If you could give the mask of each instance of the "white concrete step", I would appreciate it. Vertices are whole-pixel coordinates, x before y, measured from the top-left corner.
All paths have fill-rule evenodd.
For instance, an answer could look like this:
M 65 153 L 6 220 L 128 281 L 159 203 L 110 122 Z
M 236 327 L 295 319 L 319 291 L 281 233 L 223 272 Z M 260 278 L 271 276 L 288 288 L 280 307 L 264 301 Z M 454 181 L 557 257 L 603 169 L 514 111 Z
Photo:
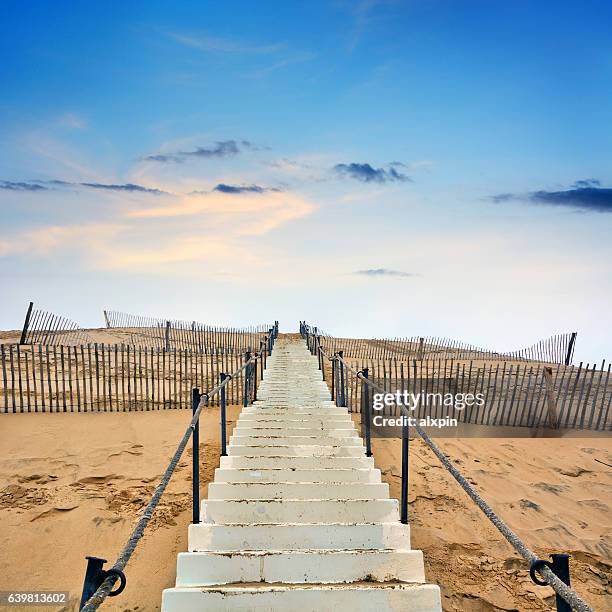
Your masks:
M 420 583 L 424 582 L 424 569 L 422 553 L 417 550 L 341 550 L 337 551 L 325 550 L 306 551 L 302 550 L 285 550 L 281 551 L 246 551 L 198 552 L 178 553 L 176 587 L 194 587 L 238 583 L 264 582 L 271 583 L 348 583 L 366 580 L 377 582 L 392 580 Z
M 274 524 L 231 524 L 227 525 L 203 523 L 189 525 L 188 550 L 193 551 L 224 550 L 229 551 L 252 550 L 319 550 L 334 549 L 357 550 L 388 549 L 393 548 L 410 550 L 410 527 L 397 522 L 389 523 L 296 523 Z
M 268 585 L 264 583 L 256 585 L 234 585 L 223 587 L 178 588 L 164 590 L 162 602 L 162 612 L 201 612 L 205 610 L 224 611 L 259 612 L 279 611 L 290 612 L 337 612 L 343 610 L 353 612 L 392 611 L 413 612 L 440 612 L 440 590 L 436 585 L 424 584 L 411 584 L 390 582 L 381 585 L 367 582 L 348 585 Z
M 255 470 L 245 469 L 217 468 L 215 472 L 214 483 L 233 482 L 309 482 L 326 483 L 330 482 L 375 483 L 381 482 L 381 475 L 380 470 L 359 468 L 346 469 L 297 469 L 279 468 Z
M 255 500 L 267 500 L 287 498 L 294 499 L 382 499 L 389 496 L 389 487 L 387 483 L 378 483 L 330 482 L 326 483 L 312 482 L 281 482 L 277 483 L 227 482 L 213 482 L 208 485 L 208 499 Z
M 306 446 L 314 445 L 319 446 L 364 446 L 363 440 L 355 434 L 351 436 L 335 437 L 328 436 L 324 434 L 316 435 L 297 435 L 293 436 L 287 435 L 244 435 L 240 432 L 235 431 L 231 438 L 231 443 L 235 445 L 256 446 L 268 446 L 272 445 L 285 446 L 305 445 Z
M 309 445 L 277 445 L 279 446 L 270 445 L 266 446 L 262 445 L 257 446 L 249 445 L 237 445 L 230 442 L 227 447 L 228 456 L 275 456 L 282 455 L 298 457 L 360 457 L 365 455 L 365 448 L 356 446 L 336 445 L 315 446 Z
M 239 455 L 220 457 L 220 468 L 266 469 L 270 468 L 287 469 L 333 469 L 374 468 L 374 458 L 365 456 L 355 457 L 323 456 L 319 457 L 311 456 L 300 457 L 283 455 L 279 451 L 278 455 L 268 456 L 237 456 Z
M 225 524 L 254 522 L 262 524 L 283 523 L 328 523 L 339 522 L 362 523 L 390 522 L 399 520 L 398 503 L 396 499 L 328 499 L 315 498 L 311 499 L 251 500 L 224 500 L 210 499 L 202 501 L 201 522 Z
M 318 436 L 323 435 L 338 438 L 344 438 L 358 436 L 356 429 L 347 427 L 343 428 L 305 427 L 288 427 L 276 426 L 272 427 L 250 426 L 239 424 L 233 429 L 233 435 L 248 436 Z

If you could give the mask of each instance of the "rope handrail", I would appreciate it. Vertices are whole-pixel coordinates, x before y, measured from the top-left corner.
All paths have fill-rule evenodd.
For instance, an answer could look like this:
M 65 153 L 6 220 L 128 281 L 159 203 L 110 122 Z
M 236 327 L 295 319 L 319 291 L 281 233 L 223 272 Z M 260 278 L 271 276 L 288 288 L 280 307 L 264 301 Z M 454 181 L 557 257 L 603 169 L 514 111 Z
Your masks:
M 218 385 L 207 393 L 203 393 L 197 408 L 193 414 L 192 419 L 184 433 L 174 454 L 152 496 L 131 534 L 126 544 L 102 583 L 81 609 L 81 612 L 95 612 L 109 595 L 116 581 L 121 575 L 144 532 L 175 470 L 187 444 L 193 433 L 199 420 L 202 409 L 208 405 L 208 401 L 222 390 L 229 382 L 232 377 L 228 376 Z M 236 376 L 261 357 L 261 353 L 255 353 L 238 369 L 230 376 Z
M 530 570 L 533 575 L 533 567 L 541 574 L 549 586 L 574 610 L 578 612 L 594 612 L 592 607 L 579 596 L 571 587 L 566 584 L 544 563 L 538 563 L 539 559 L 522 541 L 518 536 L 493 510 L 422 428 L 416 421 L 414 427 L 426 444 L 469 496 L 504 537 L 525 560 L 530 563 Z M 348 364 L 336 352 L 331 358 L 318 341 L 318 350 L 330 361 L 338 361 L 358 378 L 373 388 L 383 393 L 387 391 Z

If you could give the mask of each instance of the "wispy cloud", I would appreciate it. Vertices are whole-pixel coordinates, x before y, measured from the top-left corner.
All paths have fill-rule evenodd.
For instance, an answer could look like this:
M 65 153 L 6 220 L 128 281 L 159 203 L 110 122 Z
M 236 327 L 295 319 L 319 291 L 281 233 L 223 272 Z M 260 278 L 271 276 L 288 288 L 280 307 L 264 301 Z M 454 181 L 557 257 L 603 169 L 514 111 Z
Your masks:
M 277 188 L 270 188 L 252 184 L 253 185 L 231 185 L 220 183 L 214 187 L 213 191 L 229 194 L 236 194 L 251 193 L 262 194 L 268 192 L 280 192 L 281 190 Z
M 87 183 L 79 183 L 78 185 L 95 189 L 99 189 L 112 191 L 135 192 L 145 193 L 159 195 L 169 193 L 158 189 L 145 187 L 141 185 L 131 183 L 119 184 L 88 183 Z
M 0 189 L 6 190 L 31 192 L 48 191 L 50 186 L 63 187 L 82 187 L 110 191 L 143 193 L 157 195 L 169 194 L 170 193 L 154 188 L 146 187 L 138 184 L 130 183 L 117 184 L 111 183 L 87 182 L 73 182 L 57 179 L 41 181 L 31 180 L 22 182 L 6 181 L 0 181 Z
M 384 268 L 377 268 L 373 269 L 365 269 L 356 271 L 352 273 L 354 275 L 372 278 L 392 277 L 393 278 L 411 278 L 418 277 L 420 274 L 406 272 L 392 269 Z
M 600 181 L 593 179 L 578 180 L 568 189 L 557 191 L 542 190 L 526 193 L 508 193 L 498 194 L 491 197 L 492 201 L 499 203 L 514 201 L 524 201 L 532 204 L 564 207 L 593 212 L 612 213 L 612 188 L 606 188 L 600 187 Z
M 0 181 L 0 189 L 4 190 L 13 191 L 22 191 L 29 192 L 44 191 L 48 189 L 43 185 L 35 183 L 27 182 L 4 181 Z
M 86 119 L 74 113 L 69 112 L 62 115 L 58 118 L 58 124 L 63 127 L 67 128 L 72 129 L 82 130 L 86 128 L 88 124 Z
M 316 58 L 316 54 L 309 52 L 303 53 L 287 57 L 262 68 L 256 70 L 249 75 L 252 78 L 262 78 L 274 72 L 295 64 L 305 63 Z
M 173 32 L 168 35 L 177 42 L 186 47 L 206 52 L 233 54 L 243 54 L 264 55 L 276 53 L 286 48 L 287 44 L 283 42 L 265 45 L 258 45 L 248 44 L 238 40 L 224 37 L 216 37 L 205 35 L 193 35 Z
M 376 168 L 368 163 L 353 163 L 346 164 L 337 164 L 332 168 L 339 176 L 351 178 L 363 182 L 374 182 L 378 183 L 393 182 L 404 182 L 413 180 L 409 177 L 396 169 L 400 164 L 400 162 L 393 162 L 389 164 L 387 169 L 383 168 Z
M 165 162 L 181 162 L 188 158 L 216 159 L 234 156 L 246 150 L 255 151 L 267 150 L 267 147 L 263 147 L 255 144 L 247 140 L 231 140 L 217 141 L 212 146 L 202 147 L 197 147 L 193 150 L 179 151 L 170 154 L 162 153 L 149 155 L 143 158 L 146 161 Z

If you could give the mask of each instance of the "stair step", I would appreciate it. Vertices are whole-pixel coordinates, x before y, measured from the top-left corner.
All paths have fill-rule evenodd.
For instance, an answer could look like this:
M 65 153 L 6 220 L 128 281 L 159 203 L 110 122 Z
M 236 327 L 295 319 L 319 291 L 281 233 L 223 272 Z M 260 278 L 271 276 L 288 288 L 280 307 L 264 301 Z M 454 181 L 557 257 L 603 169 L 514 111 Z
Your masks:
M 279 436 L 305 436 L 309 437 L 316 436 L 324 436 L 336 438 L 346 438 L 357 437 L 358 433 L 354 427 L 337 428 L 325 427 L 299 427 L 278 425 L 267 427 L 256 424 L 254 425 L 241 423 L 236 425 L 233 431 L 233 436 L 270 436 L 274 437 Z
M 362 446 L 354 446 L 328 445 L 324 446 L 312 445 L 261 445 L 257 446 L 249 445 L 237 445 L 230 442 L 227 448 L 228 455 L 233 456 L 275 456 L 282 455 L 298 457 L 360 457 L 365 455 L 365 448 Z
M 309 456 L 299 457 L 282 454 L 280 448 L 277 454 L 269 456 L 239 455 L 220 457 L 220 468 L 264 469 L 268 468 L 291 469 L 332 469 L 339 468 L 343 469 L 360 468 L 365 469 L 374 467 L 373 458 L 364 456 L 356 457 L 324 456 L 320 457 Z
M 298 499 L 383 499 L 389 496 L 389 487 L 387 483 L 345 483 L 293 482 L 265 483 L 213 482 L 208 485 L 208 499 L 221 500 L 225 499 L 240 500 L 268 500 L 285 498 Z
M 337 523 L 233 524 L 226 525 L 203 523 L 189 524 L 189 551 L 223 550 L 230 551 L 251 550 L 294 550 L 299 548 L 309 550 L 332 549 L 363 550 L 396 548 L 410 550 L 410 527 L 397 522 L 383 523 L 357 523 L 353 524 Z
M 395 581 L 424 583 L 424 569 L 422 553 L 417 550 L 330 551 L 297 551 L 250 551 L 198 552 L 178 553 L 176 587 L 194 587 L 236 583 L 262 582 L 273 583 L 348 583 L 369 580 L 375 582 Z
M 235 445 L 258 446 L 293 446 L 297 445 L 302 446 L 356 446 L 363 447 L 363 440 L 355 434 L 342 438 L 323 435 L 298 435 L 294 436 L 286 435 L 242 435 L 242 433 L 234 431 L 230 442 Z
M 214 479 L 215 483 L 230 482 L 317 482 L 321 483 L 334 482 L 379 483 L 381 479 L 380 470 L 368 468 L 307 469 L 271 468 L 258 470 L 234 468 L 216 468 Z
M 328 499 L 315 498 L 309 499 L 259 500 L 223 500 L 209 499 L 202 502 L 202 522 L 226 524 L 231 523 L 246 523 L 251 522 L 264 524 L 281 523 L 324 523 L 341 522 L 360 523 L 391 522 L 399 520 L 398 503 L 396 499 Z
M 387 610 L 401 610 L 405 612 L 440 612 L 440 590 L 436 585 L 426 584 L 386 583 L 380 584 L 365 582 L 346 585 L 267 585 L 263 583 L 248 585 L 230 585 L 223 587 L 179 588 L 167 589 L 163 592 L 162 612 L 168 612 L 178 610 L 182 612 L 202 612 L 202 610 L 256 612 L 279 610 L 287 612 L 337 612 L 340 608 L 352 612 L 367 612 Z

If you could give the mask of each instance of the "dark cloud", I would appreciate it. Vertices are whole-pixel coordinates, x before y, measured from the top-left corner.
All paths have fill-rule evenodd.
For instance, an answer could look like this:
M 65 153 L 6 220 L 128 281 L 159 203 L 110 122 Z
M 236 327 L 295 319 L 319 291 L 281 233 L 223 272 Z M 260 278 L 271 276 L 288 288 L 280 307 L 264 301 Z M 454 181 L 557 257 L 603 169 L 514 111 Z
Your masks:
M 597 179 L 578 180 L 569 189 L 558 191 L 541 190 L 524 194 L 510 193 L 498 194 L 490 198 L 497 203 L 502 203 L 512 201 L 525 201 L 533 204 L 566 207 L 587 211 L 612 213 L 612 189 L 599 187 L 600 183 Z
M 418 276 L 418 274 L 405 272 L 391 269 L 383 268 L 377 268 L 375 269 L 366 269 L 357 271 L 352 274 L 356 275 L 376 278 L 381 277 L 409 278 Z
M 0 189 L 12 191 L 25 191 L 30 192 L 43 191 L 48 189 L 43 185 L 31 182 L 0 181 Z
M 254 151 L 267 150 L 267 147 L 261 147 L 247 140 L 226 140 L 215 142 L 213 146 L 205 147 L 197 147 L 193 150 L 181 151 L 171 154 L 157 154 L 147 156 L 143 159 L 147 161 L 168 162 L 181 162 L 188 158 L 194 158 L 192 157 L 207 159 L 223 158 L 237 155 L 245 150 L 250 150 Z
M 380 183 L 401 181 L 399 182 L 411 181 L 410 177 L 396 170 L 396 166 L 400 166 L 399 162 L 392 162 L 387 169 L 381 168 L 376 168 L 367 163 L 336 164 L 333 169 L 338 175 L 355 179 L 364 182 L 375 182 Z
M 262 194 L 268 192 L 278 192 L 282 190 L 275 188 L 268 188 L 255 185 L 230 185 L 221 183 L 216 185 L 213 191 L 229 194 L 254 193 Z
M 97 189 L 113 191 L 134 192 L 146 193 L 158 195 L 168 193 L 158 189 L 145 187 L 137 184 L 128 183 L 124 184 L 116 184 L 88 183 L 84 182 L 76 184 L 86 187 Z
M 133 192 L 159 195 L 168 193 L 161 190 L 131 183 L 119 184 L 94 183 L 86 182 L 76 183 L 57 179 L 38 181 L 34 180 L 21 182 L 4 181 L 0 181 L 0 189 L 19 191 L 27 191 L 32 192 L 49 190 L 49 185 L 60 187 L 84 187 L 103 190 L 125 192 Z

